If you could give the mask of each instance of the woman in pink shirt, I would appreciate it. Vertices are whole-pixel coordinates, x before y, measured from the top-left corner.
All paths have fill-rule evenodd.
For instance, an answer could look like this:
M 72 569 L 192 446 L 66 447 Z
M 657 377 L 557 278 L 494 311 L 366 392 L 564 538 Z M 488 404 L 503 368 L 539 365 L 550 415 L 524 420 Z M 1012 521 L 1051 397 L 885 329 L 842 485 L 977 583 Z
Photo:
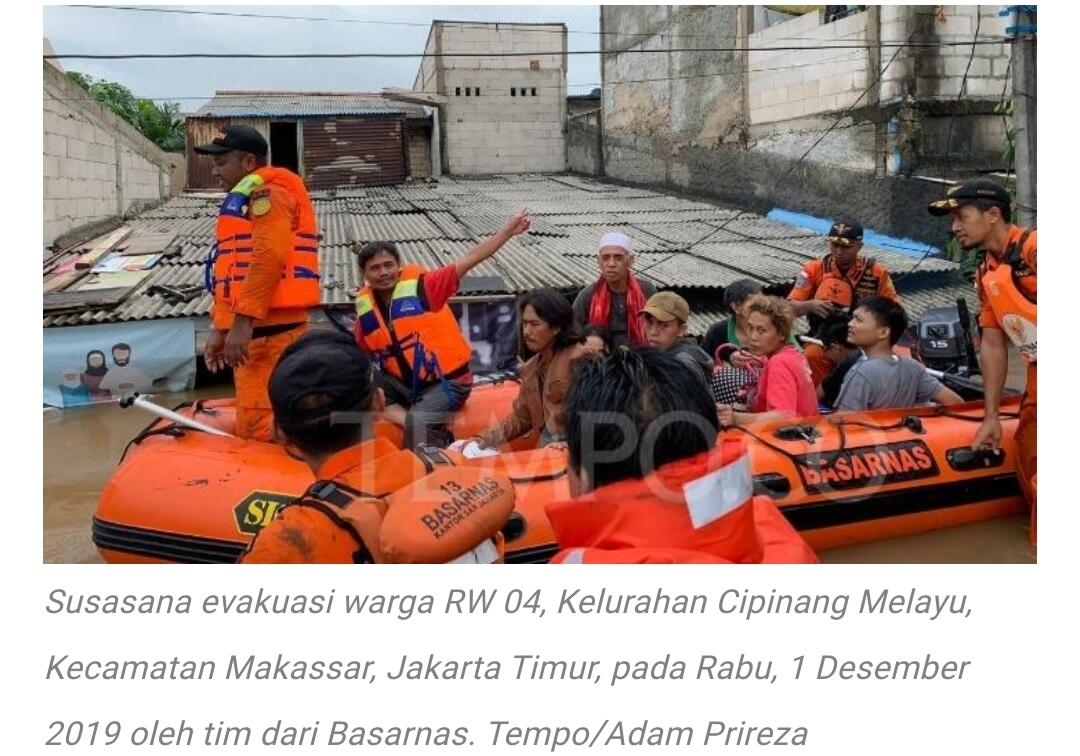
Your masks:
M 731 405 L 717 404 L 717 411 L 721 426 L 744 425 L 758 421 L 814 416 L 819 414 L 818 404 L 809 366 L 802 352 L 788 342 L 793 327 L 794 315 L 790 306 L 783 300 L 758 294 L 750 298 L 745 305 L 747 316 L 747 345 L 764 363 L 764 368 L 758 383 L 757 391 L 750 401 L 748 411 L 740 411 Z

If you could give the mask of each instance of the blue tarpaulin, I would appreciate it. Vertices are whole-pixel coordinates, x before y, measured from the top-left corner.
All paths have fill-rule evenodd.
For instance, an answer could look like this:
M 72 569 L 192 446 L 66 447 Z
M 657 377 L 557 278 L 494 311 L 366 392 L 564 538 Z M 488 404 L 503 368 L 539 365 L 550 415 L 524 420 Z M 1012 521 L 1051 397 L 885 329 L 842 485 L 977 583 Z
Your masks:
M 869 228 L 864 228 L 864 243 L 911 257 L 921 258 L 929 251 L 931 256 L 940 255 L 940 249 L 931 245 L 911 239 L 893 237 L 878 233 Z M 780 209 L 774 209 L 766 216 L 771 220 L 813 231 L 825 236 L 835 220 L 808 215 Z

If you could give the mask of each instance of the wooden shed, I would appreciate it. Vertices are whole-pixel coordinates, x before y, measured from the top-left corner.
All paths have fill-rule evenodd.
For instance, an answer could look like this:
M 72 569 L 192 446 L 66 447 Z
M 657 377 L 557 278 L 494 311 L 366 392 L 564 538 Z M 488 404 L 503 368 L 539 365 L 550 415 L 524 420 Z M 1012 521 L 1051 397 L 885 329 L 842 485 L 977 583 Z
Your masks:
M 194 146 L 211 141 L 226 124 L 252 125 L 268 139 L 271 164 L 288 168 L 302 175 L 310 190 L 398 184 L 404 182 L 407 176 L 425 177 L 430 175 L 430 164 L 412 164 L 430 162 L 431 119 L 423 106 L 391 101 L 376 94 L 347 92 L 300 92 L 218 91 L 215 96 L 186 121 L 187 189 L 216 189 L 211 158 L 194 153 Z

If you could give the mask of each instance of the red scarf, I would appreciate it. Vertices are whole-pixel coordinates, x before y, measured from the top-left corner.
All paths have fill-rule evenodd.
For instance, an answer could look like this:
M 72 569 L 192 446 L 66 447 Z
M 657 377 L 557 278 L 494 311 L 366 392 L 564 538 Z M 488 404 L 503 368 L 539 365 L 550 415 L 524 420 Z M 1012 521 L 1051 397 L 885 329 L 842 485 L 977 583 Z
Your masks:
M 638 347 L 647 345 L 644 329 L 639 314 L 646 304 L 646 298 L 640 285 L 633 274 L 629 272 L 628 276 L 627 301 L 627 327 L 631 346 Z M 591 298 L 589 314 L 589 324 L 595 326 L 606 329 L 609 323 L 611 308 L 611 292 L 605 279 L 601 277 L 598 282 Z

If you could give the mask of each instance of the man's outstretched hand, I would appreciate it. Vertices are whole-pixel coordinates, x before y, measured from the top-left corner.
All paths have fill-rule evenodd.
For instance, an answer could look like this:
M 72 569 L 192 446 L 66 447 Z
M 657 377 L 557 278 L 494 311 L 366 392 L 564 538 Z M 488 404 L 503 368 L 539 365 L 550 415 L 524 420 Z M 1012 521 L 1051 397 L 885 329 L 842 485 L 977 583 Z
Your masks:
M 530 229 L 531 219 L 529 211 L 523 208 L 517 211 L 511 218 L 504 228 L 504 230 L 509 236 L 514 236 L 526 233 Z

